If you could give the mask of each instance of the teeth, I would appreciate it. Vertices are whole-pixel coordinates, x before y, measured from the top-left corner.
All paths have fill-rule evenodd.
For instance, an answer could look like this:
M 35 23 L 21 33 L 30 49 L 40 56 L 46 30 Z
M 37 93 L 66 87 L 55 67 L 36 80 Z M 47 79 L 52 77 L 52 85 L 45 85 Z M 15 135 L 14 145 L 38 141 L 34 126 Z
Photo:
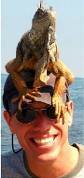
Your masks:
M 54 137 L 49 137 L 51 138 L 46 138 L 38 139 L 34 139 L 35 142 L 39 144 L 45 144 L 52 143 L 54 139 Z

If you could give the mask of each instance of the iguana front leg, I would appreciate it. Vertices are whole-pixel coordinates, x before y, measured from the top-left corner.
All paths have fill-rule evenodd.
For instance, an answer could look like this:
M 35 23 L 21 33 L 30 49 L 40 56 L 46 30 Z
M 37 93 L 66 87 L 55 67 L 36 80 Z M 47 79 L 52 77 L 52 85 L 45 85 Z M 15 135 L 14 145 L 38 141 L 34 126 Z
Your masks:
M 55 114 L 57 117 L 58 120 L 60 116 L 60 114 L 64 112 L 64 101 L 63 100 L 64 94 L 66 91 L 66 81 L 65 77 L 61 76 L 59 77 L 55 80 L 54 91 L 51 101 L 52 105 L 55 107 Z
M 74 79 L 74 76 L 71 72 L 63 62 L 59 60 L 58 60 L 54 62 L 52 66 L 53 70 L 53 74 L 57 76 L 55 82 L 54 89 L 54 93 L 52 99 L 52 104 L 55 108 L 56 115 L 58 115 L 57 118 L 61 117 L 60 116 L 61 111 L 63 114 L 64 110 L 64 106 L 63 97 L 66 90 L 68 86 L 68 85 L 72 83 Z
M 70 85 L 74 80 L 74 75 L 73 74 L 65 64 L 59 59 L 57 60 L 56 61 L 52 63 L 52 69 L 54 73 L 54 76 L 56 74 L 57 76 L 57 71 L 58 69 L 58 73 L 60 76 L 64 76 L 66 80 L 68 85 Z

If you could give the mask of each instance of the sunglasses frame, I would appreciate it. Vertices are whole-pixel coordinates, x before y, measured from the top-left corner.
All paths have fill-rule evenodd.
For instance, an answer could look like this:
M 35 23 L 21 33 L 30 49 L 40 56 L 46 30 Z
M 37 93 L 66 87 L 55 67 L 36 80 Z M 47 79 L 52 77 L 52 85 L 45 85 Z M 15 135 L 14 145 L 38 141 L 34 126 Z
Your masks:
M 27 106 L 20 110 L 16 108 L 18 108 L 18 103 L 10 103 L 9 108 L 10 108 L 9 111 L 10 115 L 16 114 L 16 116 L 17 120 L 21 122 L 22 123 L 29 123 L 35 120 L 36 117 L 38 113 L 39 109 L 36 109 L 30 106 L 29 103 L 25 103 L 26 105 Z M 41 109 L 39 110 L 41 111 L 45 114 L 47 115 L 50 120 L 58 118 L 57 117 L 57 115 L 55 115 L 55 108 L 51 105 L 50 104 L 47 108 Z M 25 110 L 26 110 L 28 115 L 28 109 L 28 107 L 30 112 L 31 110 L 31 116 L 28 117 L 27 115 L 27 118 L 26 120 L 25 116 L 22 116 L 22 112 Z M 68 89 L 68 87 L 65 93 L 66 95 L 65 94 L 66 99 L 65 97 L 65 104 L 67 101 L 68 103 L 70 99 Z
M 30 108 L 28 104 L 28 107 L 23 108 L 22 110 L 18 110 L 16 114 L 16 116 L 17 120 L 21 122 L 22 123 L 29 123 L 35 121 L 35 120 L 37 117 L 39 113 L 39 109 L 32 108 L 30 105 Z M 56 119 L 57 116 L 55 114 L 55 108 L 51 105 L 50 104 L 47 108 L 41 109 L 40 108 L 40 112 L 43 112 L 46 116 L 47 114 L 47 116 L 50 120 L 55 119 Z

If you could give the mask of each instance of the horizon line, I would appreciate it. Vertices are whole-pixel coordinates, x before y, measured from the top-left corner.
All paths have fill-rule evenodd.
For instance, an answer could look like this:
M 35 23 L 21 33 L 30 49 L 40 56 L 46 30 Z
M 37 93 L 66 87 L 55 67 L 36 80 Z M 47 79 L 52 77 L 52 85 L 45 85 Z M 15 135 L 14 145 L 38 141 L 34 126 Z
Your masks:
M 75 78 L 84 78 L 84 76 L 75 76 Z M 9 75 L 9 73 L 2 73 L 1 71 L 1 75 Z

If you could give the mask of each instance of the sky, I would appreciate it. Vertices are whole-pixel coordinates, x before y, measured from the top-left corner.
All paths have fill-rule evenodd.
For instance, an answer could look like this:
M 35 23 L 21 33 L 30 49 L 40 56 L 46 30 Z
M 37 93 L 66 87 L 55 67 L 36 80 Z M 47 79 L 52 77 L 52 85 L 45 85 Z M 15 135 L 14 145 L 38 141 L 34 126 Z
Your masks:
M 46 7 L 52 6 L 53 8 L 56 12 L 56 38 L 57 40 L 60 53 L 60 58 L 71 70 L 74 73 L 75 77 L 84 77 L 84 49 L 83 51 L 84 45 L 84 0 L 44 0 L 44 3 Z M 39 5 L 39 0 L 2 0 L 1 9 L 2 10 L 1 15 L 2 20 L 1 21 L 1 69 L 2 73 L 6 73 L 5 67 L 4 67 L 8 61 L 16 57 L 16 48 L 18 43 L 22 36 L 26 31 L 30 30 L 33 16 L 35 12 Z

